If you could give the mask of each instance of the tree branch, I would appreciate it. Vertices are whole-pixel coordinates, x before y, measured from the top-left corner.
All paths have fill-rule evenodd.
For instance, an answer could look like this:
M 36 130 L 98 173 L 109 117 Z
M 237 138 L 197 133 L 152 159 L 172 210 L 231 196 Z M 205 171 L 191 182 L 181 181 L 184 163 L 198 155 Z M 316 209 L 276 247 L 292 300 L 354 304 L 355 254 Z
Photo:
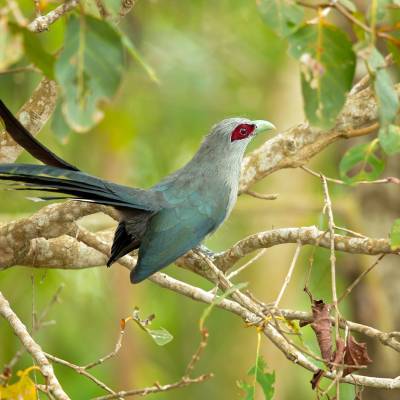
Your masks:
M 174 383 L 163 385 L 156 384 L 150 387 L 142 389 L 137 389 L 117 392 L 115 395 L 108 395 L 97 397 L 93 400 L 106 400 L 117 399 L 121 397 L 123 398 L 131 396 L 145 396 L 151 394 L 169 391 L 175 389 L 182 388 L 192 384 L 201 383 L 208 379 L 212 377 L 212 374 L 205 374 L 195 378 L 185 377 Z
M 25 348 L 32 356 L 37 363 L 42 373 L 46 380 L 50 390 L 50 392 L 56 399 L 63 400 L 69 400 L 69 396 L 64 392 L 55 375 L 52 367 L 41 348 L 31 337 L 25 326 L 11 308 L 8 302 L 0 291 L 0 314 L 9 324 Z
M 16 115 L 25 128 L 35 135 L 41 130 L 52 114 L 55 108 L 57 98 L 56 83 L 44 77 L 27 102 L 22 107 Z M 14 163 L 23 150 L 6 132 L 0 129 L 0 163 Z
M 55 22 L 60 18 L 66 13 L 74 8 L 79 4 L 79 0 L 66 0 L 65 2 L 51 11 L 45 15 L 39 16 L 34 20 L 27 25 L 28 29 L 33 32 L 42 32 L 48 30 L 49 26 Z
M 63 235 L 76 232 L 77 227 L 75 221 L 84 216 L 98 212 L 103 212 L 117 219 L 117 212 L 108 207 L 92 203 L 84 203 L 69 201 L 70 202 L 52 204 L 45 207 L 31 216 L 0 226 L 0 246 L 3 250 L 0 254 L 0 268 L 7 268 L 13 265 L 24 262 L 26 264 L 26 258 L 28 254 L 36 254 L 34 249 L 30 251 L 30 241 L 37 238 L 56 238 Z M 66 252 L 59 248 L 59 252 Z
M 246 157 L 242 165 L 242 175 L 240 183 L 240 193 L 246 192 L 251 185 L 277 170 L 285 168 L 293 168 L 305 165 L 310 159 L 329 145 L 341 139 L 346 139 L 371 133 L 379 127 L 376 123 L 377 117 L 377 104 L 371 88 L 367 88 L 359 92 L 349 94 L 346 103 L 333 128 L 329 130 L 324 130 L 312 127 L 305 122 L 276 135 Z
M 216 260 L 216 265 L 224 271 L 230 268 L 243 257 L 252 252 L 261 248 L 268 248 L 276 245 L 299 242 L 303 245 L 311 245 L 330 249 L 330 233 L 328 232 L 319 230 L 315 225 L 310 227 L 288 228 L 281 228 L 254 234 L 237 242 L 231 249 L 227 250 L 218 256 Z M 383 239 L 352 237 L 335 234 L 334 239 L 335 250 L 355 254 L 377 255 L 380 254 L 399 254 L 398 250 L 391 250 L 389 239 Z

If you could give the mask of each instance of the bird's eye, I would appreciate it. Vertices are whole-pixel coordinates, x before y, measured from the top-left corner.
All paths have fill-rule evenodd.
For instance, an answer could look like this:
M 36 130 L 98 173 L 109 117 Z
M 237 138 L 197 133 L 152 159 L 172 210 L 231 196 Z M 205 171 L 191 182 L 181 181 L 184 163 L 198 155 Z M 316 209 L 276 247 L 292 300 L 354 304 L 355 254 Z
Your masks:
M 252 135 L 254 131 L 256 126 L 253 124 L 240 124 L 232 131 L 231 136 L 231 142 L 233 142 L 237 140 L 242 140 L 247 138 Z

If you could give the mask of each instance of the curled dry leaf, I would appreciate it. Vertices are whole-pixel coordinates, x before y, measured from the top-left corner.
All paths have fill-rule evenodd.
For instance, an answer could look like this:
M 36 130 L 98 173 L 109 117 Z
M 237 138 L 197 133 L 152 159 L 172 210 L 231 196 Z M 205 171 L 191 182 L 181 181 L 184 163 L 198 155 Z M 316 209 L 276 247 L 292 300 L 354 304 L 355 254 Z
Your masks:
M 318 371 L 314 373 L 312 378 L 310 382 L 313 390 L 318 386 L 319 382 L 323 376 L 324 375 L 324 371 L 321 369 L 318 370 Z
M 348 335 L 347 344 L 345 353 L 344 358 L 344 363 L 347 365 L 352 365 L 352 367 L 348 367 L 344 369 L 343 376 L 345 376 L 359 369 L 355 366 L 364 366 L 370 364 L 372 361 L 369 356 L 367 351 L 367 347 L 366 343 L 360 343 L 356 341 L 352 335 Z
M 313 300 L 312 308 L 313 322 L 310 324 L 315 333 L 317 338 L 318 344 L 319 345 L 322 357 L 328 366 L 332 358 L 332 338 L 331 334 L 332 322 L 329 315 L 330 311 L 330 305 L 325 304 L 323 300 Z
M 366 343 L 358 343 L 350 333 L 347 339 L 347 343 L 341 338 L 336 339 L 336 349 L 334 353 L 331 333 L 333 324 L 330 318 L 330 306 L 322 300 L 313 300 L 311 295 L 313 320 L 311 326 L 316 335 L 321 354 L 326 364 L 330 370 L 336 366 L 341 364 L 348 365 L 343 371 L 343 377 L 357 370 L 361 367 L 370 364 L 372 361 L 368 355 Z M 320 368 L 313 376 L 310 382 L 313 389 L 317 387 L 325 372 Z M 307 325 L 303 323 L 301 326 Z

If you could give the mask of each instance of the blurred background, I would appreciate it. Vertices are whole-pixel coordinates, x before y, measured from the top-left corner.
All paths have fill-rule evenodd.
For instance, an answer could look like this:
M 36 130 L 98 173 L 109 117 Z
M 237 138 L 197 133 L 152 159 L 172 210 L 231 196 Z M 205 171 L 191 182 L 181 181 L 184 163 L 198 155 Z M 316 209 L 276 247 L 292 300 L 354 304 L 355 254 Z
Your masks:
M 128 59 L 122 83 L 113 101 L 103 106 L 105 116 L 101 123 L 86 134 L 58 135 L 48 123 L 39 138 L 59 155 L 87 172 L 127 185 L 148 187 L 189 160 L 212 125 L 231 115 L 272 121 L 280 131 L 304 121 L 297 64 L 286 54 L 285 43 L 276 37 L 262 22 L 255 3 L 241 0 L 192 1 L 139 1 L 121 24 L 148 63 L 154 68 L 160 83 L 153 82 L 138 64 Z M 134 324 L 128 324 L 123 347 L 118 356 L 98 367 L 94 373 L 112 388 L 120 390 L 172 382 L 181 377 L 200 340 L 198 321 L 206 306 L 160 288 L 147 280 L 136 287 L 129 283 L 128 271 L 115 264 L 111 269 L 97 268 L 79 271 L 34 270 L 23 268 L 11 268 L 0 273 L 0 288 L 22 320 L 31 325 L 33 305 L 39 313 L 60 285 L 65 285 L 61 295 L 62 302 L 54 306 L 48 318 L 57 322 L 40 330 L 35 336 L 47 352 L 83 366 L 113 350 L 119 331 L 119 320 L 131 314 L 135 306 L 139 307 L 142 317 L 155 313 L 154 328 L 165 327 L 175 339 L 164 347 L 157 347 L 147 335 Z M 277 172 L 252 188 L 263 193 L 279 193 L 278 200 L 264 201 L 242 195 L 230 218 L 206 243 L 215 252 L 225 249 L 249 234 L 278 227 L 293 227 L 311 225 L 325 226 L 322 215 L 323 199 L 319 180 L 298 169 Z M 214 372 L 215 377 L 206 383 L 152 396 L 157 399 L 239 399 L 243 396 L 236 384 L 254 363 L 257 337 L 255 329 L 246 327 L 237 317 L 215 309 L 207 321 L 210 336 L 209 344 L 196 369 L 196 374 Z M 353 188 L 331 186 L 336 223 L 369 236 L 387 237 L 393 219 L 399 217 L 398 188 L 372 186 Z M 375 326 L 384 331 L 400 330 L 400 310 L 396 301 L 400 271 L 392 257 L 388 257 L 362 283 L 342 305 L 341 310 L 346 318 Z M 281 305 L 286 308 L 309 310 L 309 301 L 303 289 L 311 255 L 315 257 L 310 286 L 315 297 L 331 301 L 329 251 L 304 247 L 294 274 Z M 257 297 L 267 303 L 275 299 L 285 277 L 295 250 L 294 244 L 273 247 L 250 268 L 236 278 L 236 282 L 246 282 Z M 310 386 L 311 374 L 289 362 L 267 340 L 263 340 L 261 350 L 270 370 L 276 370 L 276 400 L 315 398 Z M 14 112 L 25 102 L 41 78 L 33 72 L 0 75 L 0 96 Z M 73 399 L 87 399 L 101 394 L 97 386 L 69 369 L 56 365 L 56 372 L 65 389 Z M 28 215 L 43 206 L 27 201 L 24 194 L 4 192 L 0 194 L 0 223 Z M 392 352 L 371 341 L 369 351 L 374 363 L 366 372 L 383 376 L 400 376 L 399 361 Z M 364 269 L 373 263 L 372 257 L 338 255 L 338 288 L 339 294 Z M 338 176 L 337 165 L 347 145 L 339 144 L 330 147 L 312 161 L 311 167 L 333 177 Z M 4 321 L 0 319 L 0 367 L 7 362 L 19 348 L 18 342 Z M 40 37 L 48 51 L 54 51 L 63 40 L 65 21 L 61 19 Z M 170 266 L 164 272 L 207 289 L 213 288 L 209 283 L 189 272 Z M 95 230 L 108 227 L 113 223 L 102 216 L 93 216 L 81 222 Z M 395 399 L 399 396 L 365 389 L 364 399 Z M 302 329 L 305 343 L 317 352 L 312 330 L 307 327 Z M 341 399 L 354 399 L 354 387 L 343 384 Z M 26 369 L 33 361 L 24 355 L 16 369 Z M 389 175 L 394 175 L 399 160 L 394 157 L 389 168 Z M 267 138 L 258 136 L 250 150 L 260 145 Z M 22 0 L 21 4 L 27 11 L 32 4 Z M 25 153 L 18 161 L 31 160 Z

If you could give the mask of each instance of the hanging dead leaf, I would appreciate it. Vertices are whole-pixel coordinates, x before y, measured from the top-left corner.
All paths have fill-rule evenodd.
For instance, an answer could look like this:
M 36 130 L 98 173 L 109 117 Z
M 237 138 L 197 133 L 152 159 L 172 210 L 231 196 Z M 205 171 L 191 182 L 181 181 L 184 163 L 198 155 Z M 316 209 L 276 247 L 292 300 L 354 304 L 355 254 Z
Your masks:
M 319 345 L 322 357 L 328 366 L 332 358 L 332 347 L 333 347 L 331 334 L 332 322 L 329 315 L 330 309 L 330 305 L 325 304 L 323 300 L 313 300 L 312 308 L 313 320 L 311 326 L 315 333 L 317 338 L 318 344 Z
M 318 371 L 314 373 L 312 378 L 310 382 L 313 390 L 315 390 L 324 374 L 324 371 L 321 369 L 318 370 Z
M 349 367 L 345 368 L 343 372 L 343 377 L 359 369 L 357 366 L 365 366 L 371 363 L 372 361 L 369 356 L 367 352 L 367 347 L 366 343 L 360 343 L 356 341 L 352 335 L 348 336 L 346 350 L 344 360 L 345 365 L 352 365 L 355 367 Z

